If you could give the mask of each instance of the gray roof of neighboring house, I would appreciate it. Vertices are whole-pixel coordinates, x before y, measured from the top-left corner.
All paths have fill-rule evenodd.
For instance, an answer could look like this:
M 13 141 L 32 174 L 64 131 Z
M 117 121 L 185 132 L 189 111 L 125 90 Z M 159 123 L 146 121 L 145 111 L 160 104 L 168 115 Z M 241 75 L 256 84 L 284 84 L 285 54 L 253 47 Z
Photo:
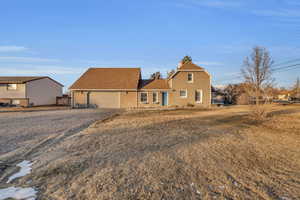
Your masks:
M 58 82 L 47 76 L 0 76 L 0 84 L 22 84 L 28 82 L 37 80 L 41 79 L 48 78 L 53 81 L 62 86 L 63 86 L 62 84 Z

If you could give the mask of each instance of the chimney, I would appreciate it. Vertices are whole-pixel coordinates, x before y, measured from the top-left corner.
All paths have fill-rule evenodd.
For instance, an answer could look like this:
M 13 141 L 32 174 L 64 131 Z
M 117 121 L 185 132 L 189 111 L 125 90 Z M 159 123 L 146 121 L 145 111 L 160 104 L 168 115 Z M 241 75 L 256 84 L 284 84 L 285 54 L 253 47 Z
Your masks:
M 177 67 L 177 69 L 180 69 L 183 65 L 183 61 L 180 61 Z

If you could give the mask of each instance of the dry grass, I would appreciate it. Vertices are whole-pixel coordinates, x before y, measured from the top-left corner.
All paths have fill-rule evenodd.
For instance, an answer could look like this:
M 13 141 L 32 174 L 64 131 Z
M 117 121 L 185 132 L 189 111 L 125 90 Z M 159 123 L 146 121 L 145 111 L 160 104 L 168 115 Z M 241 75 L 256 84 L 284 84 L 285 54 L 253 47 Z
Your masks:
M 212 111 L 202 110 L 148 111 L 128 113 L 116 116 L 111 120 L 95 124 L 90 128 L 80 133 L 66 138 L 59 143 L 50 147 L 38 157 L 34 157 L 36 161 L 32 175 L 26 179 L 33 179 L 32 185 L 38 185 L 41 192 L 41 199 L 177 199 L 300 199 L 300 107 L 272 107 L 268 115 L 269 119 L 262 124 L 256 125 L 249 123 L 249 108 L 241 107 L 218 109 Z
M 251 120 L 256 123 L 261 123 L 265 121 L 266 119 L 267 121 L 268 108 L 270 108 L 266 105 L 253 105 L 252 107 L 251 105 L 251 110 L 249 114 L 249 116 L 250 120 Z

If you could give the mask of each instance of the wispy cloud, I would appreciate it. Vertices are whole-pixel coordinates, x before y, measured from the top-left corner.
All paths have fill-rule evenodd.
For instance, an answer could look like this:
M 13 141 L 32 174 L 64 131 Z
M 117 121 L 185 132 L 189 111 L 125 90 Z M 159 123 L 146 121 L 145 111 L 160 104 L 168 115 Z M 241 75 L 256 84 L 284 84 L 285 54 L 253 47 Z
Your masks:
M 137 67 L 135 66 L 140 65 L 146 62 L 142 60 L 88 60 L 82 59 L 76 60 L 76 59 L 72 61 L 82 64 L 89 65 L 90 65 L 94 67 L 98 67 L 96 66 L 102 67 L 100 66 L 107 67 Z
M 0 46 L 0 52 L 22 52 L 28 50 L 28 48 L 21 46 Z
M 284 55 L 288 55 L 290 58 L 286 60 L 291 60 L 298 56 L 300 53 L 300 48 L 295 46 L 272 46 L 270 47 L 269 48 L 271 53 L 275 58 L 279 58 L 281 60 L 274 60 L 280 62 L 284 59 L 283 56 Z
M 300 6 L 300 1 L 298 0 L 286 0 L 286 3 L 290 5 L 296 6 Z
M 225 89 L 227 85 L 222 84 L 218 84 L 213 86 L 216 88 L 219 89 Z
M 27 66 L 17 67 L 0 67 L 1 74 L 8 75 L 63 75 L 76 74 L 80 74 L 87 69 L 84 68 L 76 67 L 55 66 L 49 65 L 39 66 L 29 65 L 25 65 Z
M 194 63 L 198 65 L 209 66 L 221 66 L 224 64 L 220 62 L 218 62 L 212 61 L 214 62 L 210 61 L 194 61 Z
M 243 5 L 243 2 L 238 0 L 232 1 L 234 0 L 182 0 L 178 2 L 175 2 L 175 5 L 179 7 L 191 7 L 200 6 L 204 7 L 221 8 L 228 8 L 239 7 Z
M 24 57 L 8 56 L 0 56 L 0 62 L 27 62 L 25 63 L 31 62 L 29 63 L 36 62 L 60 62 L 60 60 L 58 59 L 41 58 L 35 57 Z
M 253 13 L 260 16 L 273 17 L 284 17 L 291 18 L 300 17 L 300 10 L 296 9 L 282 9 L 278 10 L 254 10 Z
M 243 4 L 239 1 L 217 0 L 194 0 L 195 5 L 196 4 L 205 6 L 210 7 L 224 8 L 227 7 L 238 7 L 242 5 Z

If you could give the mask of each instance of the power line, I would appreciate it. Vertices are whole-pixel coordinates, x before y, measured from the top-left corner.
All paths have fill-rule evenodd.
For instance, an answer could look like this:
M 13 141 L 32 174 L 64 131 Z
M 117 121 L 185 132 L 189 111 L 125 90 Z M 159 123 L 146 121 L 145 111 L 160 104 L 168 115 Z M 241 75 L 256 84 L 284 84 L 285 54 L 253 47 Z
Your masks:
M 300 63 L 298 64 L 297 64 L 286 66 L 275 68 L 270 70 L 274 73 L 281 72 L 283 72 L 288 71 L 300 68 Z M 235 74 L 239 74 L 241 75 L 236 76 L 236 75 L 232 77 L 229 78 L 228 76 L 228 78 L 216 80 L 218 82 L 222 82 L 231 80 L 236 79 L 240 79 L 244 77 L 241 74 L 242 73 L 237 73 Z
M 237 75 L 239 76 L 233 75 L 231 76 L 233 77 L 227 77 L 219 79 L 218 81 L 226 81 L 235 79 L 239 79 L 242 78 L 242 75 Z M 238 74 L 238 73 L 237 72 L 237 74 Z
M 272 72 L 278 71 L 279 70 L 291 68 L 293 69 L 295 69 L 291 67 L 300 66 L 300 64 L 293 64 L 295 65 L 291 65 L 279 67 L 271 69 Z M 234 79 L 238 78 L 242 78 L 243 77 L 241 73 L 235 73 L 237 74 L 233 74 L 232 77 L 224 78 L 226 79 L 221 79 L 222 81 Z
M 274 67 L 281 66 L 279 65 L 287 64 L 300 61 L 300 58 L 295 58 L 297 59 L 287 60 L 289 61 L 279 62 L 277 65 L 276 63 L 272 66 Z
M 297 66 L 300 66 L 300 64 L 297 63 L 297 64 L 286 66 L 275 68 L 271 69 L 271 71 L 275 71 L 283 69 L 286 69 Z
M 274 72 L 281 72 L 288 71 L 292 70 L 297 69 L 300 67 L 300 63 L 295 64 L 291 65 L 283 66 L 282 65 L 295 62 L 300 61 L 300 58 L 296 58 L 298 59 L 294 59 L 287 61 L 278 63 L 278 64 L 271 66 L 273 67 L 277 67 L 275 68 L 271 68 L 271 71 Z M 232 77 L 224 78 L 226 79 L 222 78 L 216 81 L 221 82 L 232 80 L 235 79 L 240 79 L 244 77 L 240 74 L 242 73 L 235 73 L 237 74 L 233 74 Z
M 296 64 L 298 65 L 294 65 L 291 69 L 291 67 L 285 70 L 283 69 L 281 69 L 274 71 L 274 73 L 279 72 L 283 72 L 292 70 L 300 68 L 300 64 Z

